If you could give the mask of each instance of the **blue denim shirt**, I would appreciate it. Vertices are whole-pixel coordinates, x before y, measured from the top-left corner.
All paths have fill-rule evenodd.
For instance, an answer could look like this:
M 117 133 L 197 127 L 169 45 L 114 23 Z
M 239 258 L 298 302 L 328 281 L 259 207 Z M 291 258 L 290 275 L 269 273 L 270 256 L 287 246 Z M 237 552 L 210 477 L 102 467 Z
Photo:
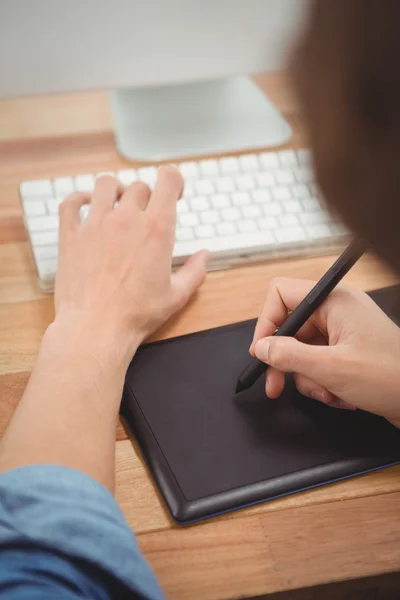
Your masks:
M 63 467 L 42 465 L 25 467 L 0 475 L 0 600 L 45 600 L 49 599 L 66 600 L 89 599 L 93 600 L 128 599 L 162 600 L 164 597 L 152 572 L 138 549 L 134 536 L 112 495 L 97 482 L 80 472 Z

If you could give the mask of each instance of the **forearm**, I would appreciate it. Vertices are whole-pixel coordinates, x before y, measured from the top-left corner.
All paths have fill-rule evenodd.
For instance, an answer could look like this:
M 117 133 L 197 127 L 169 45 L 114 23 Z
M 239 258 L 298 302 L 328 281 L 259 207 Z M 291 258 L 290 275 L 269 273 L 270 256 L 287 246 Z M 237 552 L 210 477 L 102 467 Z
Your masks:
M 125 348 L 112 337 L 90 326 L 75 327 L 68 324 L 55 323 L 46 331 L 29 384 L 0 445 L 0 472 L 32 464 L 55 464 L 75 468 L 94 478 L 111 490 L 114 486 L 114 468 L 115 430 L 125 373 L 130 357 Z

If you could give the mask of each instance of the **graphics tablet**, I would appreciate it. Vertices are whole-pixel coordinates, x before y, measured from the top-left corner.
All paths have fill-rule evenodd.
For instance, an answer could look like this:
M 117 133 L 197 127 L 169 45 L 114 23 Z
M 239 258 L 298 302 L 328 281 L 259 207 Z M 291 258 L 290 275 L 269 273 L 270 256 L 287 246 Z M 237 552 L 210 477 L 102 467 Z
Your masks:
M 142 346 L 128 369 L 121 412 L 138 442 L 148 466 L 173 518 L 180 523 L 187 523 L 331 482 L 400 462 L 400 431 L 382 418 L 360 411 L 346 411 L 330 408 L 300 395 L 289 377 L 282 396 L 277 400 L 269 400 L 265 395 L 263 377 L 248 391 L 235 397 L 236 380 L 249 360 L 248 350 L 255 326 L 255 319 Z M 375 301 L 394 319 L 393 308 L 399 296 L 400 288 L 396 286 L 371 293 Z

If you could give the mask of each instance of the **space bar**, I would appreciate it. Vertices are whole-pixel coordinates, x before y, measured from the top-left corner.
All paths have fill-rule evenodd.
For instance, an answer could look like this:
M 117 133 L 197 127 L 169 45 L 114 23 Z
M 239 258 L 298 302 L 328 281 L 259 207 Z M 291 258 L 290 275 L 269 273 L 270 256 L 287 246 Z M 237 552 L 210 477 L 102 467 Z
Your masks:
M 210 239 L 206 239 L 187 242 L 176 242 L 173 254 L 174 258 L 190 256 L 195 252 L 201 249 L 207 249 L 213 253 L 222 255 L 229 254 L 238 254 L 242 250 L 247 253 L 267 249 L 271 249 L 277 245 L 276 240 L 272 232 L 266 231 L 262 232 L 257 232 L 250 234 L 238 234 L 234 236 L 223 236 Z

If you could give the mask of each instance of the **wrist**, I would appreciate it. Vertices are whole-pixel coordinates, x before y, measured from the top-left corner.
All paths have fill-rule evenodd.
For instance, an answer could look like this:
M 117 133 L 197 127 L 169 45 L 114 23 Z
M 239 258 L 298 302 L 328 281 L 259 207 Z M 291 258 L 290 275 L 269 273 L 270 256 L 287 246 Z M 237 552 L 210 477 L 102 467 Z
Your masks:
M 43 338 L 42 345 L 51 349 L 51 353 L 74 356 L 76 360 L 94 361 L 103 369 L 111 372 L 122 371 L 124 375 L 141 341 L 139 332 L 129 332 L 129 336 L 126 332 L 119 332 L 108 323 L 92 320 L 85 315 L 76 315 L 69 317 L 57 317 L 47 329 Z

